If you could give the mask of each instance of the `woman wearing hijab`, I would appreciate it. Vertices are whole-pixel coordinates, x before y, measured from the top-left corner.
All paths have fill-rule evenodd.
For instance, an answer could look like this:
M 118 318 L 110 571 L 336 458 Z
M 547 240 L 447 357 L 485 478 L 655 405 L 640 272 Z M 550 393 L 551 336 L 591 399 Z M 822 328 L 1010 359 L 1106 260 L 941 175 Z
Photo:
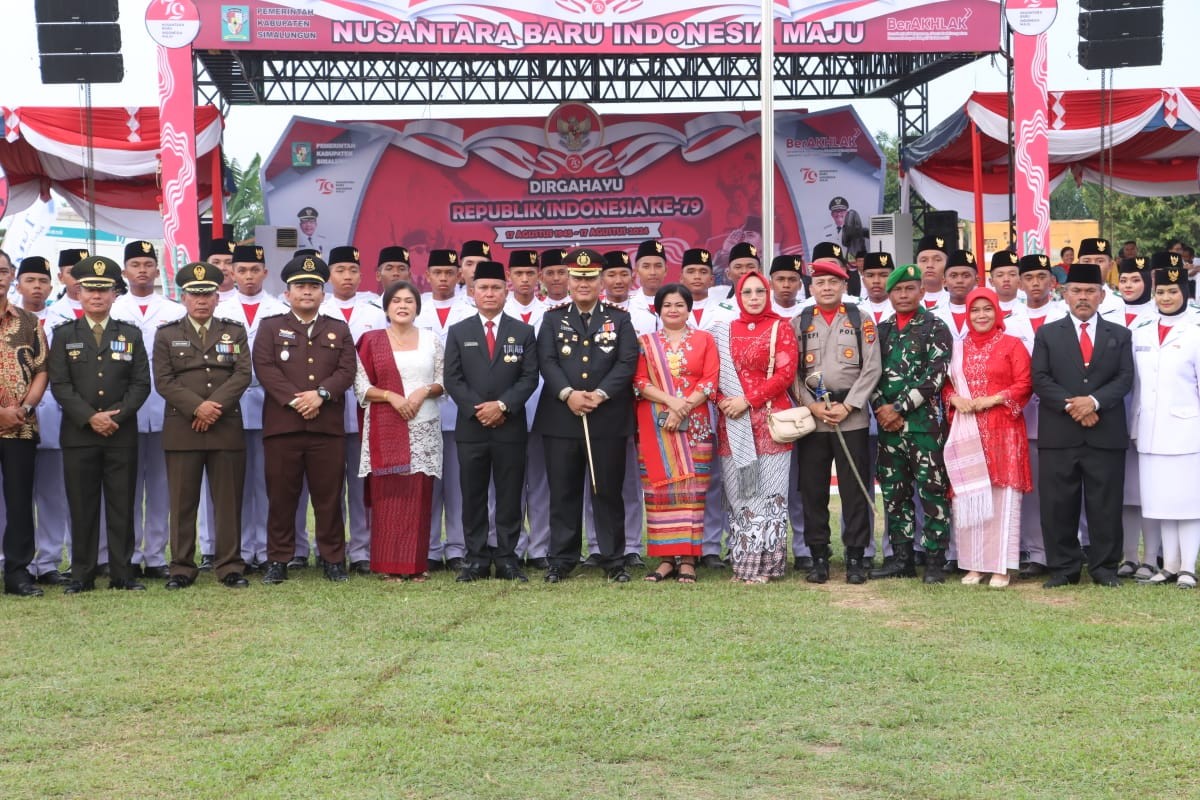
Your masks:
M 953 493 L 953 526 L 960 568 L 968 570 L 961 583 L 978 584 L 990 573 L 989 586 L 999 588 L 1009 585 L 1008 570 L 1018 567 L 1021 495 L 1033 490 L 1023 410 L 1032 393 L 1031 359 L 1021 341 L 1006 334 L 999 297 L 990 289 L 976 288 L 966 298 L 968 336 L 954 343 L 949 382 L 944 390 L 947 402 L 953 409 L 945 457 Z
M 719 387 L 714 396 L 720 411 L 718 433 L 723 469 L 723 480 L 730 517 L 730 552 L 735 582 L 761 584 L 784 575 L 787 529 L 787 503 L 791 445 L 776 443 L 769 434 L 768 416 L 772 410 L 782 410 L 794 406 L 786 391 L 796 375 L 798 346 L 791 326 L 771 309 L 769 284 L 761 274 L 751 271 L 740 279 L 734 293 L 741 313 L 737 319 L 714 328 L 720 362 Z
M 1159 521 L 1143 518 L 1140 495 L 1139 458 L 1135 442 L 1131 439 L 1126 454 L 1124 492 L 1122 513 L 1123 533 L 1123 560 L 1117 571 L 1117 577 L 1131 577 L 1139 581 L 1148 581 L 1158 571 L 1154 564 L 1161 550 L 1161 537 Z M 1152 269 L 1148 257 L 1124 258 L 1118 264 L 1118 291 L 1124 303 L 1124 316 L 1120 319 L 1131 331 L 1145 318 L 1157 318 L 1157 313 L 1152 290 Z M 1132 393 L 1125 397 L 1127 419 L 1132 416 Z M 1144 542 L 1144 555 L 1139 559 L 1139 546 Z
M 694 584 L 696 577 L 695 561 L 702 556 L 705 498 L 709 480 L 713 441 L 709 397 L 715 391 L 719 372 L 719 363 L 715 343 L 710 334 L 687 325 L 694 304 L 691 292 L 680 284 L 671 283 L 658 288 L 653 309 L 662 323 L 658 330 L 639 336 L 640 355 L 633 385 L 638 397 L 636 412 L 639 459 L 646 507 L 647 555 L 663 559 L 659 566 L 644 579 L 655 583 L 667 580 L 678 571 L 678 582 Z
M 1196 587 L 1196 561 L 1200 546 L 1200 514 L 1194 496 L 1186 486 L 1187 477 L 1200 471 L 1200 331 L 1197 314 L 1187 307 L 1188 271 L 1184 265 L 1154 270 L 1154 297 L 1158 313 L 1140 320 L 1132 332 L 1135 376 L 1130 427 L 1138 452 L 1142 516 L 1149 522 L 1157 521 L 1161 529 L 1163 567 L 1146 582 L 1157 583 L 1176 581 L 1181 589 Z

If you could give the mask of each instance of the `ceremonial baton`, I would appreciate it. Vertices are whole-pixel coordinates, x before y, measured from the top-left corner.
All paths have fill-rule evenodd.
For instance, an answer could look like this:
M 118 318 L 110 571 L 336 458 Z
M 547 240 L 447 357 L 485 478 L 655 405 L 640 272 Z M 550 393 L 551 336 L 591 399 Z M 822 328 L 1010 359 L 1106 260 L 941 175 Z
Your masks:
M 586 453 L 591 481 L 593 496 L 598 494 L 595 469 L 594 465 L 588 420 L 588 414 L 581 414 L 582 419 Z
M 858 470 L 839 423 L 827 423 L 833 427 L 854 477 L 864 496 L 871 514 L 872 524 L 872 531 L 874 528 L 874 504 L 873 499 L 867 488 L 863 479 Z M 814 394 L 817 400 L 825 403 L 827 410 L 831 409 L 832 403 L 829 391 L 824 387 L 822 372 L 816 371 L 806 377 L 805 384 Z

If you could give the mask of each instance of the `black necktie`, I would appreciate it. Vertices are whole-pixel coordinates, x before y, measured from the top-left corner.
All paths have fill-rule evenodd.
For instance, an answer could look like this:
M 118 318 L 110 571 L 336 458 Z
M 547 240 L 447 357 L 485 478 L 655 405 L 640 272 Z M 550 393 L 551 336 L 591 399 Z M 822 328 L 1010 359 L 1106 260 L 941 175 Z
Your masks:
M 586 329 L 589 325 L 591 316 L 591 312 L 581 312 L 581 319 Z

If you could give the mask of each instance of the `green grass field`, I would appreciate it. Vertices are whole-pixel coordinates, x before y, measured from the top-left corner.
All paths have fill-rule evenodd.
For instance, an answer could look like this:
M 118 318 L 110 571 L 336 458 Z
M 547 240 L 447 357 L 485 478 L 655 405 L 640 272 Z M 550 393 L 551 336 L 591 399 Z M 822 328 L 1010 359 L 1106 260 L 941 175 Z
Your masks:
M 282 586 L 228 591 L 207 575 L 186 592 L 166 593 L 158 581 L 144 594 L 106 591 L 69 599 L 53 588 L 39 601 L 2 601 L 3 683 L 0 728 L 0 797 L 6 798 L 593 798 L 1007 798 L 1194 797 L 1200 794 L 1197 651 L 1200 596 L 1171 587 L 1072 588 L 1051 593 L 1029 584 L 999 590 L 898 580 L 846 586 L 840 573 L 819 589 L 793 574 L 770 587 L 731 585 L 727 574 L 701 570 L 698 585 L 607 584 L 598 571 L 579 572 L 564 584 L 484 582 L 465 586 L 440 572 L 427 584 L 386 584 L 367 577 L 332 586 L 311 568 Z

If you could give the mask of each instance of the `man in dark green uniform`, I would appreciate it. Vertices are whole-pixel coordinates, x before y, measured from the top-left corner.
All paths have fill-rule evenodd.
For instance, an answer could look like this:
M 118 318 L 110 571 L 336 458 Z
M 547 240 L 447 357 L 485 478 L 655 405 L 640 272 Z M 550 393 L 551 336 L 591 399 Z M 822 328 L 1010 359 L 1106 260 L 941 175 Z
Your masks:
M 121 266 L 107 257 L 93 256 L 79 261 L 70 271 L 80 287 L 83 316 L 55 327 L 48 365 L 52 393 L 62 408 L 61 446 L 63 450 L 64 478 L 72 532 L 72 580 L 64 592 L 74 594 L 93 589 L 98 551 L 101 492 L 104 496 L 111 589 L 144 590 L 133 578 L 131 560 L 134 546 L 133 513 L 135 498 L 137 455 L 137 412 L 148 396 L 151 388 L 149 362 L 138 327 L 109 317 L 121 280 Z
M 925 583 L 944 583 L 944 557 L 949 543 L 949 483 L 944 463 L 943 450 L 948 426 L 940 392 L 947 378 L 952 349 L 952 335 L 947 325 L 922 305 L 921 270 L 914 265 L 903 265 L 891 273 L 886 286 L 896 315 L 877 326 L 884 372 L 870 401 L 879 426 L 877 473 L 885 504 L 888 532 L 893 548 L 894 560 L 870 572 L 872 578 L 915 577 L 913 557 L 915 521 L 914 484 L 926 515 L 920 547 L 926 554 Z

